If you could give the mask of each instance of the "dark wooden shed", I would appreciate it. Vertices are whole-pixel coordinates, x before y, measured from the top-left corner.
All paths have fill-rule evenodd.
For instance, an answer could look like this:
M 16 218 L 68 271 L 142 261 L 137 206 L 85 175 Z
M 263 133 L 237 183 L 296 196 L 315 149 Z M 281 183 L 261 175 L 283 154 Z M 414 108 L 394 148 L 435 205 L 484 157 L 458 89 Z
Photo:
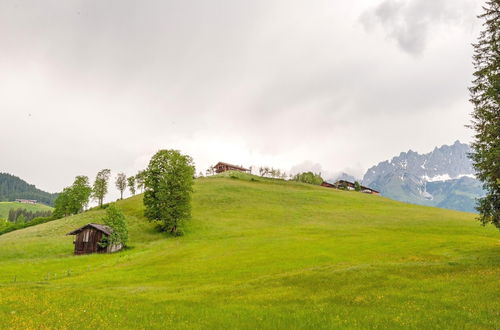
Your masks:
M 113 230 L 112 228 L 101 224 L 90 223 L 73 231 L 66 235 L 76 235 L 74 242 L 74 254 L 76 255 L 98 253 L 109 253 L 118 251 L 122 249 L 122 244 L 109 245 L 105 247 L 101 247 L 99 244 L 104 237 L 108 237 L 112 234 Z

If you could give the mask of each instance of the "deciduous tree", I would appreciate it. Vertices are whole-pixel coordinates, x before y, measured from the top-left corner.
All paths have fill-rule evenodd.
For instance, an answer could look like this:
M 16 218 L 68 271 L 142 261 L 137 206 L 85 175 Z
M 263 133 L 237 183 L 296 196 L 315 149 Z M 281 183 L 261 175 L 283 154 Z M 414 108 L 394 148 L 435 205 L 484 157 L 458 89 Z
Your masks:
M 102 220 L 104 224 L 112 228 L 113 230 L 111 234 L 104 243 L 106 245 L 121 244 L 125 247 L 128 241 L 128 232 L 126 220 L 124 215 L 121 210 L 112 203 L 106 210 L 106 216 Z
M 145 192 L 144 196 L 145 216 L 151 221 L 155 222 L 161 231 L 167 231 L 174 235 L 181 234 L 179 227 L 183 221 L 190 218 L 191 214 L 191 197 L 193 178 L 195 171 L 192 158 L 186 155 L 182 155 L 178 150 L 161 150 L 154 155 L 151 160 L 147 169 L 145 179 Z
M 69 187 L 64 188 L 62 192 L 58 196 L 55 202 L 54 216 L 58 218 L 78 213 L 83 211 L 88 204 L 92 190 L 90 186 L 88 177 L 84 176 L 77 176 L 73 184 Z
M 130 191 L 132 195 L 135 195 L 136 191 L 136 185 L 135 187 L 136 181 L 135 176 L 131 176 L 127 178 L 127 183 Z
M 142 193 L 144 190 L 144 185 L 145 175 L 146 171 L 144 170 L 138 172 L 135 177 L 136 183 L 136 185 L 137 189 L 141 190 Z
M 98 201 L 99 206 L 102 207 L 104 198 L 108 191 L 108 184 L 111 172 L 110 169 L 103 169 L 97 173 L 95 181 L 93 187 L 92 195 L 94 199 Z
M 123 173 L 118 173 L 115 182 L 115 184 L 117 188 L 120 192 L 120 199 L 123 199 L 123 193 L 125 190 L 127 186 L 127 178 L 125 174 Z

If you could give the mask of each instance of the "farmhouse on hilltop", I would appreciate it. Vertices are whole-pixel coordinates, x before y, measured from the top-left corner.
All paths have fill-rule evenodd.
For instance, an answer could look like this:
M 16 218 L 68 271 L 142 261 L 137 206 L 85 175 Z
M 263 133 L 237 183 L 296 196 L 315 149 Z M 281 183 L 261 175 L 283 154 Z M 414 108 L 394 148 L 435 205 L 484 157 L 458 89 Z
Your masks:
M 107 238 L 112 234 L 113 230 L 111 227 L 99 224 L 90 223 L 73 231 L 66 235 L 76 235 L 74 242 L 74 254 L 77 255 L 97 253 L 110 253 L 118 251 L 122 249 L 122 244 L 116 244 L 110 245 L 103 247 L 99 244 L 103 238 Z
M 240 166 L 230 164 L 222 162 L 219 162 L 214 166 L 216 174 L 217 173 L 221 173 L 227 171 L 238 171 L 245 172 L 249 173 L 251 171 L 248 169 L 244 168 Z
M 351 190 L 355 190 L 355 183 L 350 182 L 350 181 L 343 180 L 339 180 L 333 184 L 326 182 L 324 182 L 320 185 L 322 186 L 330 188 L 343 189 Z M 369 194 L 378 195 L 380 195 L 380 192 L 368 187 L 360 185 L 360 189 L 361 187 L 361 192 Z

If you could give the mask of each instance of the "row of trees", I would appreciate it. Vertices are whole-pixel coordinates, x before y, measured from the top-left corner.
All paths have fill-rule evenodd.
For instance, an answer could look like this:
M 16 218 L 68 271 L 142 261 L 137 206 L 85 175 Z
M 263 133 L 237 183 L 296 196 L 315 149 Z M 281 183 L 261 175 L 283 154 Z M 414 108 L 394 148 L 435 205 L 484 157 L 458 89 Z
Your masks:
M 29 222 L 36 218 L 41 217 L 51 217 L 52 213 L 50 210 L 44 211 L 30 211 L 26 209 L 20 208 L 16 209 L 10 209 L 9 212 L 7 220 L 12 223 L 24 223 Z
M 58 218 L 82 212 L 87 208 L 91 198 L 97 202 L 100 208 L 103 206 L 105 196 L 107 195 L 111 173 L 111 169 L 103 169 L 97 173 L 95 180 L 91 187 L 88 176 L 77 176 L 71 186 L 64 188 L 55 201 L 55 205 L 54 216 Z M 123 173 L 118 173 L 115 180 L 115 184 L 120 193 L 120 199 L 123 199 L 123 194 L 127 187 L 133 196 L 139 188 L 142 192 L 144 188 L 145 171 L 141 171 L 134 176 L 128 177 Z
M 297 174 L 293 176 L 292 180 L 305 183 L 317 185 L 321 185 L 322 182 L 323 184 L 323 178 L 322 180 L 321 174 L 316 174 L 312 172 L 308 171 L 310 172 L 305 172 Z
M 281 169 L 277 169 L 270 167 L 259 167 L 259 175 L 262 177 L 267 177 L 279 179 L 287 179 L 288 177 L 287 173 L 284 171 L 279 170 Z

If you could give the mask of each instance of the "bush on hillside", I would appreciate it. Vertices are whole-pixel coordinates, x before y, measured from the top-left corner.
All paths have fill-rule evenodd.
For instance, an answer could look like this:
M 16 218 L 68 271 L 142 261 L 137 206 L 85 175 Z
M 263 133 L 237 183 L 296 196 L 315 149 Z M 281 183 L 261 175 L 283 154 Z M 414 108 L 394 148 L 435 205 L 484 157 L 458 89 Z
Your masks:
M 29 222 L 23 222 L 13 223 L 7 222 L 7 225 L 3 224 L 0 221 L 0 235 L 20 229 L 21 229 L 48 222 L 57 219 L 53 217 L 38 217 L 33 219 Z
M 126 220 L 124 215 L 122 211 L 113 204 L 110 204 L 106 210 L 106 216 L 102 220 L 105 225 L 111 227 L 113 230 L 112 234 L 104 241 L 102 242 L 101 246 L 106 247 L 104 246 L 110 245 L 121 244 L 125 247 L 128 241 L 128 230 Z
M 320 174 L 315 174 L 312 172 L 302 172 L 304 173 L 296 174 L 293 178 L 293 180 L 296 181 L 310 184 L 319 185 L 324 181 L 321 176 Z

